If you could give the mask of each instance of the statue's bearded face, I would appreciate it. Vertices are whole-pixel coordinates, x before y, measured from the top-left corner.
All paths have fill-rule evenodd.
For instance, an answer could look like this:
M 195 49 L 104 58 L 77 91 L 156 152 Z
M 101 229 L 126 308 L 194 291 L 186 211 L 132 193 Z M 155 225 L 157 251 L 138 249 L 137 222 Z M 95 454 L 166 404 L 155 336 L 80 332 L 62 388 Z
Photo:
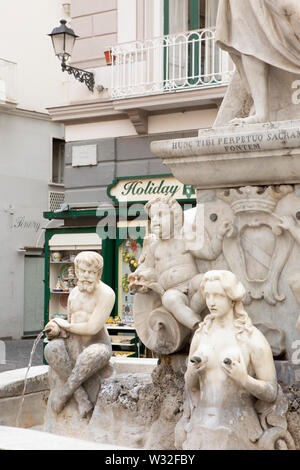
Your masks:
M 80 291 L 85 291 L 89 292 L 89 293 L 94 291 L 95 287 L 101 276 L 101 271 L 94 265 L 88 265 L 83 262 L 80 262 L 76 269 L 76 274 L 78 281 L 77 285 Z

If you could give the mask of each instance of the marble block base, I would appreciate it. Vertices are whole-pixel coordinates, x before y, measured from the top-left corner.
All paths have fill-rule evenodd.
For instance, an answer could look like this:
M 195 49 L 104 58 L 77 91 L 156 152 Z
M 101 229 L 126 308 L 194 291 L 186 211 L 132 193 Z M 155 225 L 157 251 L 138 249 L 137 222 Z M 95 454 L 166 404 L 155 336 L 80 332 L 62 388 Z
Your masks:
M 236 187 L 251 185 L 263 185 L 294 184 L 300 182 L 300 120 L 267 123 L 237 126 L 232 126 L 200 130 L 198 138 L 179 139 L 153 142 L 150 147 L 153 154 L 163 159 L 163 162 L 182 183 L 201 189 Z

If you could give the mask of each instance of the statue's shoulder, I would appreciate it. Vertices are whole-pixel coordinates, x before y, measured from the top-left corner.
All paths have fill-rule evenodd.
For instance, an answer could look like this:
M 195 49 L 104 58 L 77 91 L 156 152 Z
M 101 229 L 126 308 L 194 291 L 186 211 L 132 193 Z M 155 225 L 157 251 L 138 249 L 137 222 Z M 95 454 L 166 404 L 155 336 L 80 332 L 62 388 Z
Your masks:
M 70 291 L 68 299 L 69 301 L 75 298 L 80 292 L 78 286 L 77 286 L 72 289 Z
M 263 352 L 271 351 L 271 348 L 269 343 L 266 338 L 263 334 L 257 327 L 253 326 L 252 327 L 252 331 L 250 335 L 248 335 L 248 342 L 251 346 L 252 351 L 259 355 L 265 353 Z
M 101 282 L 99 288 L 99 295 L 102 296 L 104 295 L 113 297 L 114 299 L 115 297 L 115 293 L 113 289 L 102 281 Z

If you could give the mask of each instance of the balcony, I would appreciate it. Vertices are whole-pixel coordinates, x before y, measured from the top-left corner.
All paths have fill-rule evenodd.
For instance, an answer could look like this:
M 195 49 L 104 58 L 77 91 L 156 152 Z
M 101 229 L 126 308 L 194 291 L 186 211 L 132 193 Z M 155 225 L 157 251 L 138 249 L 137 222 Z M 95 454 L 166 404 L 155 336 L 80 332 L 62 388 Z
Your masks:
M 144 41 L 116 45 L 111 48 L 112 61 L 111 68 L 111 96 L 113 100 L 160 94 L 179 92 L 198 89 L 223 86 L 228 84 L 234 70 L 234 66 L 227 53 L 218 48 L 215 41 L 215 29 L 203 29 L 174 35 L 170 35 Z
M 217 47 L 215 40 L 215 29 L 204 29 L 142 41 L 114 45 L 111 49 L 111 66 L 100 69 L 96 79 L 101 85 L 104 76 L 107 90 L 100 98 L 92 100 L 88 91 L 84 89 L 85 97 L 74 101 L 69 105 L 49 109 L 49 113 L 55 122 L 72 123 L 94 120 L 123 119 L 127 116 L 135 127 L 137 134 L 144 135 L 148 133 L 148 117 L 169 113 L 215 109 L 221 104 L 234 70 L 234 66 L 228 54 Z
M 0 108 L 6 108 L 15 107 L 17 104 L 17 94 L 16 77 L 17 63 L 13 62 L 0 58 Z

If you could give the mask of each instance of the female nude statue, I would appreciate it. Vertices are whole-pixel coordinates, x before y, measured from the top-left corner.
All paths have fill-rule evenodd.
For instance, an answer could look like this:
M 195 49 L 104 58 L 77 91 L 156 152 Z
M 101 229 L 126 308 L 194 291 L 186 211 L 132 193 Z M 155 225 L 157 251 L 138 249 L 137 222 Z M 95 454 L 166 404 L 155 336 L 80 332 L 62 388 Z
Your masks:
M 185 377 L 185 388 L 186 396 L 184 413 L 175 430 L 177 449 L 256 449 L 260 448 L 267 449 L 293 447 L 293 440 L 286 430 L 285 411 L 285 402 L 277 383 L 275 367 L 270 346 L 261 332 L 255 328 L 243 306 L 242 300 L 246 291 L 234 274 L 228 271 L 209 271 L 204 275 L 200 288 L 210 312 L 199 326 L 192 340 Z M 280 414 L 281 421 L 277 419 Z

